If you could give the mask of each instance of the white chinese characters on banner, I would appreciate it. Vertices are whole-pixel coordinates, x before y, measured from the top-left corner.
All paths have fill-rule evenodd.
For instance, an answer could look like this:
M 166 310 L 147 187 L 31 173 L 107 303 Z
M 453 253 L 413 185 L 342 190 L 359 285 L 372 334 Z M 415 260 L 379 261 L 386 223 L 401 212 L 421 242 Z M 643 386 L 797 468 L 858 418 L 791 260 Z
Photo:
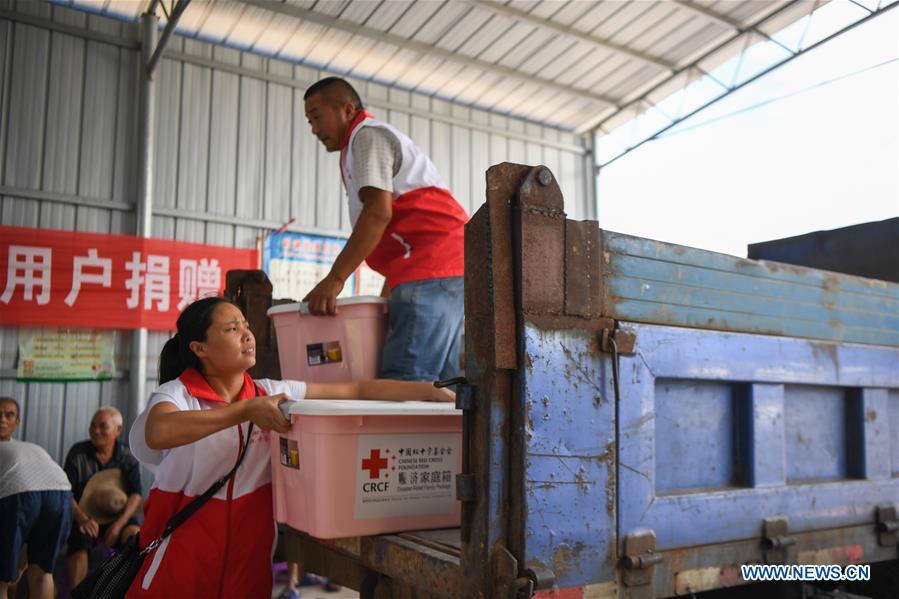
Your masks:
M 19 290 L 24 300 L 42 305 L 49 304 L 51 296 L 52 248 L 30 246 L 10 245 L 5 288 L 0 297 L 0 302 L 8 304 Z M 149 254 L 144 263 L 140 252 L 132 252 L 131 258 L 124 265 L 129 276 L 125 281 L 125 288 L 130 292 L 125 302 L 128 309 L 136 309 L 142 304 L 144 310 L 168 311 L 170 307 L 171 279 L 169 271 L 170 256 Z M 222 269 L 217 259 L 203 258 L 199 260 L 181 259 L 178 293 L 180 300 L 177 307 L 179 311 L 196 299 L 216 295 L 221 287 Z M 72 257 L 72 283 L 64 302 L 71 307 L 75 305 L 84 285 L 96 285 L 108 289 L 112 287 L 113 259 L 100 256 L 97 248 L 89 248 L 86 255 Z
M 144 287 L 143 300 L 143 309 L 151 310 L 155 301 L 157 310 L 164 312 L 169 310 L 170 279 L 169 274 L 169 256 L 147 255 L 147 263 L 141 262 L 141 252 L 133 252 L 131 260 L 126 262 L 125 267 L 131 274 L 130 278 L 126 280 L 125 286 L 131 292 L 126 302 L 128 309 L 135 309 L 140 303 L 140 287 Z
M 50 302 L 52 248 L 14 245 L 10 245 L 9 251 L 6 287 L 0 299 L 3 303 L 8 304 L 12 298 L 18 284 L 23 286 L 23 296 L 26 301 L 35 301 L 39 305 L 46 305 Z M 34 296 L 35 287 L 40 287 L 40 293 Z
M 46 229 L 0 226 L 0 326 L 13 326 L 121 329 L 145 328 L 156 331 L 171 331 L 175 326 L 180 307 L 201 296 L 220 293 L 228 271 L 259 268 L 259 251 L 161 239 Z
M 65 303 L 70 306 L 74 305 L 80 292 L 81 284 L 98 284 L 106 288 L 110 288 L 112 283 L 112 260 L 108 258 L 99 258 L 97 248 L 90 248 L 87 257 L 81 256 L 76 256 L 73 260 L 74 266 L 72 284 L 71 290 L 65 299 Z M 95 273 L 85 273 L 84 268 L 99 268 L 103 271 L 99 274 Z
M 179 275 L 179 302 L 177 307 L 179 312 L 192 302 L 200 298 L 217 295 L 221 285 L 222 274 L 217 259 L 208 260 L 204 258 L 199 261 L 193 260 L 180 260 Z

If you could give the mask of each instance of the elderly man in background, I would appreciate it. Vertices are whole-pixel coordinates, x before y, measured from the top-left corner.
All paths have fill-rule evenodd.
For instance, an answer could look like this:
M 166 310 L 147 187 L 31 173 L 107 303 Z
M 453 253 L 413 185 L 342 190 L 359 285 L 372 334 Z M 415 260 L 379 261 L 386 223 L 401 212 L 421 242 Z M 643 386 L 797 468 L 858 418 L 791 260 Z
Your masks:
M 48 599 L 54 596 L 53 568 L 70 526 L 71 510 L 71 497 L 70 484 L 64 472 L 43 448 L 35 444 L 11 439 L 20 422 L 18 403 L 12 398 L 0 397 L 0 599 L 6 599 L 10 588 L 18 581 L 20 574 L 20 561 L 23 545 L 27 545 L 27 575 L 30 597 Z
M 64 468 L 72 487 L 73 523 L 68 541 L 67 562 L 70 589 L 76 587 L 88 573 L 88 553 L 99 541 L 109 548 L 124 542 L 139 531 L 139 523 L 135 517 L 142 499 L 139 465 L 127 446 L 119 438 L 123 430 L 122 414 L 114 407 L 102 407 L 93 416 L 89 429 L 90 439 L 74 444 L 66 457 Z M 96 515 L 81 501 L 91 478 L 102 471 L 116 468 L 121 471 L 122 490 L 127 497 L 123 507 L 111 522 L 103 524 L 97 522 Z

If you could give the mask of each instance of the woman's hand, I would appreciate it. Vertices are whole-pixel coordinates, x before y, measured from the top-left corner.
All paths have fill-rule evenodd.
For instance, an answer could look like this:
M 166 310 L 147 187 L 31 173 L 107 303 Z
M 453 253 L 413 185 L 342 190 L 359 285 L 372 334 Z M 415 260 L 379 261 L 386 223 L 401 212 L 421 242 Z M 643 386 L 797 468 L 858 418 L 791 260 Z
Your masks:
M 281 393 L 273 396 L 261 396 L 246 400 L 246 416 L 250 420 L 264 431 L 274 430 L 280 433 L 287 433 L 290 428 L 290 423 L 284 416 L 278 404 L 282 401 L 291 399 L 285 394 Z

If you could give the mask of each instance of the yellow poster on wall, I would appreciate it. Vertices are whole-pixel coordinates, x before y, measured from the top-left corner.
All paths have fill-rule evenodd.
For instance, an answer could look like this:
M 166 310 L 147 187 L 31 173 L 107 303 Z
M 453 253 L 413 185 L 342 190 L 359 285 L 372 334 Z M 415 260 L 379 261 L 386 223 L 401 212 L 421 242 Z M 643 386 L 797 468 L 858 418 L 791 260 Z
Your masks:
M 34 380 L 45 381 L 89 381 L 106 380 L 115 377 L 115 334 L 113 330 L 54 327 L 33 328 L 23 327 L 19 329 L 19 356 L 17 372 L 17 379 L 24 381 Z

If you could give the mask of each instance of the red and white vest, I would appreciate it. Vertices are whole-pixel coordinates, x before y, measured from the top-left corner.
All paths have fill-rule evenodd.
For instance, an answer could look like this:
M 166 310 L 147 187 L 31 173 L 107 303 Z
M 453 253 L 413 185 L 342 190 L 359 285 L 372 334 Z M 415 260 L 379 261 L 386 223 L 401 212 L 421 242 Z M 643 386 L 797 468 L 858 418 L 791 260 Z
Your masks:
M 364 110 L 353 120 L 340 152 L 340 161 L 342 180 L 347 193 L 350 219 L 354 227 L 364 207 L 357 192 L 352 169 L 352 145 L 356 134 L 364 127 L 380 127 L 392 133 L 399 141 L 402 153 L 402 165 L 393 179 L 393 191 L 392 218 L 379 243 L 366 260 L 369 266 L 386 277 L 390 289 L 401 283 L 464 275 L 464 225 L 468 219 L 467 213 L 450 193 L 430 159 L 410 138 L 390 125 L 374 118 Z
M 271 451 L 268 433 L 254 427 L 246 457 L 235 474 L 223 488 L 148 556 L 128 592 L 128 598 L 231 597 L 270 599 L 272 586 L 271 561 L 275 539 L 271 477 Z M 166 450 L 155 450 L 147 447 L 145 435 L 147 413 L 159 402 L 171 402 L 181 410 L 203 410 L 219 408 L 228 405 L 218 397 L 198 371 L 189 368 L 179 379 L 163 384 L 152 394 L 146 410 L 136 420 L 129 435 L 131 452 L 154 474 L 154 481 L 144 508 L 145 520 L 140 533 L 141 548 L 160 536 L 170 518 L 229 471 L 237 461 L 247 430 L 247 424 L 230 427 L 187 445 Z M 257 381 L 261 395 L 284 393 L 294 399 L 304 399 L 306 384 L 296 381 L 276 381 L 263 379 Z M 255 397 L 253 381 L 246 373 L 240 400 Z

